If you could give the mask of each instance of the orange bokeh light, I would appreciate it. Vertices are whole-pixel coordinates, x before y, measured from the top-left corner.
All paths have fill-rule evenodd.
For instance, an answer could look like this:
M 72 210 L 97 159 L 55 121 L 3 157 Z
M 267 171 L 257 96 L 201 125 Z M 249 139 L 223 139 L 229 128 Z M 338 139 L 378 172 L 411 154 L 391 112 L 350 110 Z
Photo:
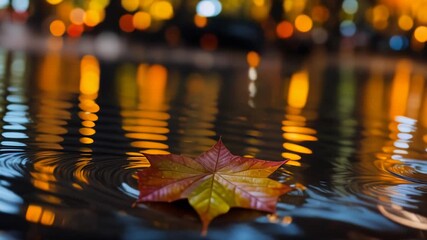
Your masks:
M 277 35 L 279 38 L 283 38 L 283 39 L 291 37 L 293 34 L 294 28 L 292 24 L 290 22 L 286 21 L 282 21 L 277 25 L 276 30 Z
M 147 13 L 142 11 L 138 11 L 140 12 L 135 13 L 132 20 L 133 22 L 134 27 L 139 30 L 143 30 L 149 28 L 151 24 L 151 16 Z
M 133 32 L 135 29 L 135 27 L 133 23 L 133 16 L 130 14 L 125 14 L 121 16 L 119 22 L 120 29 L 125 32 Z
M 202 28 L 206 26 L 207 24 L 207 18 L 199 15 L 197 13 L 194 17 L 194 23 L 197 27 Z
M 58 37 L 62 36 L 65 32 L 66 27 L 65 26 L 64 22 L 60 20 L 55 20 L 51 22 L 50 27 L 50 31 L 52 35 Z
M 259 65 L 260 61 L 260 57 L 258 53 L 254 51 L 250 51 L 247 55 L 247 61 L 249 65 L 249 66 L 253 67 L 257 67 Z
M 300 31 L 301 32 L 307 32 L 311 30 L 313 25 L 312 19 L 309 16 L 302 14 L 295 19 L 295 25 L 296 29 Z
M 82 25 L 70 24 L 67 29 L 67 34 L 71 37 L 80 37 L 82 34 L 84 30 L 84 27 Z

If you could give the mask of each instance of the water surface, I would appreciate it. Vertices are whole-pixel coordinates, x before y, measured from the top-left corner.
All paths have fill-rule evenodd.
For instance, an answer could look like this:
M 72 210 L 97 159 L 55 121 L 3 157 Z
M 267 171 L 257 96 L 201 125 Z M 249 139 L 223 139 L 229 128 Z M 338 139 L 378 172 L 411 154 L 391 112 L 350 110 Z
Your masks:
M 426 72 L 420 63 L 405 59 L 388 60 L 373 56 L 337 56 L 333 58 L 315 55 L 303 60 L 287 59 L 273 66 L 265 63 L 258 68 L 231 66 L 200 68 L 193 66 L 152 62 L 105 62 L 91 55 L 77 56 L 62 55 L 57 52 L 35 55 L 20 51 L 0 50 L 0 238 L 10 239 L 21 238 L 94 238 L 151 239 L 171 237 L 198 238 L 201 226 L 198 217 L 185 201 L 172 204 L 152 203 L 142 204 L 137 208 L 130 207 L 138 195 L 135 171 L 150 165 L 141 153 L 171 153 L 196 156 L 210 148 L 221 137 L 233 154 L 272 160 L 291 159 L 272 178 L 293 186 L 296 190 L 281 197 L 275 215 L 246 210 L 234 210 L 212 222 L 209 233 L 211 239 L 272 239 L 289 237 L 366 239 L 371 238 L 426 238 L 427 220 L 427 94 Z

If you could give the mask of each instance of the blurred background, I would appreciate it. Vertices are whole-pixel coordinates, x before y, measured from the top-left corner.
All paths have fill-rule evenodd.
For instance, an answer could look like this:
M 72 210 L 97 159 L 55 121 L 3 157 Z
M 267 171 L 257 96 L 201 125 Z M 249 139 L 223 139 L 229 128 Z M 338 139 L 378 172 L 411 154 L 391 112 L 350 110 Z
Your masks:
M 58 48 L 58 42 L 47 41 L 51 38 L 61 38 L 88 51 L 94 48 L 90 43 L 95 40 L 96 50 L 108 57 L 115 57 L 122 54 L 128 44 L 149 44 L 172 48 L 182 47 L 199 48 L 209 52 L 222 49 L 263 51 L 273 49 L 284 53 L 288 52 L 307 53 L 316 48 L 323 48 L 332 51 L 353 50 L 411 54 L 415 56 L 421 56 L 426 53 L 425 44 L 427 40 L 427 0 L 346 0 L 342 1 L 320 0 L 309 1 L 305 0 L 231 0 L 227 1 L 213 0 L 120 0 L 116 1 L 104 0 L 0 0 L 0 43 L 4 46 L 15 47 L 30 46 L 39 50 L 45 42 Z

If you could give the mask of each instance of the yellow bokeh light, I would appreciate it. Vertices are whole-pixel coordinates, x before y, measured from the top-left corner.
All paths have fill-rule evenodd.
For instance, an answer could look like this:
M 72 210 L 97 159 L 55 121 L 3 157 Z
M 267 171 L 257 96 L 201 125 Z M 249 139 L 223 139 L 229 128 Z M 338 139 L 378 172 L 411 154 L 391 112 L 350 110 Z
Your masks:
M 62 36 L 65 32 L 66 29 L 65 26 L 64 22 L 60 20 L 55 20 L 51 22 L 50 27 L 50 31 L 52 35 L 58 37 Z
M 249 66 L 253 67 L 257 67 L 259 65 L 260 61 L 260 57 L 258 53 L 254 51 L 250 51 L 249 53 L 248 51 L 247 57 L 247 61 L 249 65 Z
M 312 19 L 309 16 L 302 14 L 295 19 L 295 28 L 301 32 L 307 32 L 311 30 L 313 25 Z
M 121 3 L 122 7 L 126 10 L 130 12 L 136 11 L 138 9 L 139 5 L 139 1 L 137 0 L 122 0 Z
M 70 13 L 70 20 L 73 24 L 80 25 L 84 23 L 85 13 L 85 11 L 83 9 L 79 8 L 74 8 Z
M 99 24 L 103 19 L 103 11 L 89 10 L 85 12 L 84 18 L 84 22 L 87 26 L 92 27 L 93 27 Z
M 49 4 L 56 5 L 62 2 L 64 0 L 46 0 Z
M 417 41 L 422 43 L 427 42 L 427 27 L 425 26 L 420 26 L 416 28 L 414 32 L 414 37 Z
M 169 19 L 173 17 L 173 7 L 171 3 L 167 1 L 157 1 L 153 3 L 150 8 L 150 13 L 154 19 L 159 20 L 165 20 Z
M 410 16 L 406 15 L 401 15 L 403 16 L 400 16 L 398 20 L 398 24 L 401 29 L 406 31 L 410 30 L 413 26 L 413 20 Z
M 133 17 L 133 24 L 135 28 L 139 30 L 143 30 L 149 28 L 151 24 L 151 16 L 147 13 L 142 11 L 138 11 L 140 12 L 135 13 Z

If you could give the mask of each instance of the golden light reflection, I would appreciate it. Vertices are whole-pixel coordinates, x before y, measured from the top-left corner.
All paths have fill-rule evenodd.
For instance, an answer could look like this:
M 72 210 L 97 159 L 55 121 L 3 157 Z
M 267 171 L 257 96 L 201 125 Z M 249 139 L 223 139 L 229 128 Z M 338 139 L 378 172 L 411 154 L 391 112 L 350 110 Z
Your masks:
M 407 60 L 402 60 L 397 63 L 395 76 L 394 77 L 391 90 L 390 105 L 390 116 L 393 120 L 394 117 L 399 115 L 402 116 L 406 114 L 406 109 L 408 98 L 409 89 L 410 83 L 410 77 L 412 69 L 412 63 Z
M 285 149 L 296 152 L 301 153 L 308 154 L 312 154 L 312 150 L 311 150 L 308 148 L 297 144 L 291 143 L 284 143 L 283 146 Z
M 80 91 L 81 93 L 86 95 L 90 95 L 98 93 L 100 81 L 100 73 L 98 60 L 94 56 L 90 55 L 86 55 L 82 58 L 80 68 L 81 73 L 80 86 Z
M 407 105 L 406 116 L 414 119 L 418 119 L 419 118 L 419 114 L 421 107 L 423 96 L 425 84 L 424 76 L 420 74 L 414 74 L 412 78 L 408 95 L 408 101 Z
M 290 82 L 288 98 L 288 103 L 291 107 L 298 108 L 302 108 L 306 105 L 309 89 L 309 87 L 308 72 L 305 70 L 294 73 L 292 76 Z
M 283 136 L 286 140 L 294 141 L 298 142 L 305 141 L 318 141 L 317 137 L 303 134 L 295 133 L 284 133 Z
M 29 205 L 27 209 L 26 215 L 26 219 L 27 221 L 36 223 L 39 222 L 43 211 L 42 207 L 35 205 Z
M 168 108 L 165 93 L 168 80 L 168 70 L 163 65 L 153 64 L 155 65 L 139 64 L 137 68 L 128 66 L 126 71 L 120 72 L 117 79 L 120 85 L 121 92 L 129 92 L 132 94 L 120 95 L 121 115 L 123 119 L 122 124 L 122 129 L 126 132 L 125 137 L 131 139 L 131 146 L 138 149 L 141 152 L 127 151 L 128 160 L 141 160 L 145 165 L 149 162 L 144 158 L 135 156 L 142 156 L 140 152 L 160 154 L 168 154 L 169 146 L 165 143 L 168 139 L 166 134 L 169 133 L 168 124 L 167 120 L 171 117 L 166 111 Z
M 156 110 L 160 110 L 164 103 L 164 97 L 167 80 L 168 75 L 167 70 L 164 66 L 155 64 L 156 65 L 149 66 L 142 64 L 140 64 L 137 70 L 137 84 L 139 91 L 140 103 L 144 103 L 144 105 L 148 106 L 148 109 Z
M 98 119 L 97 113 L 100 109 L 99 105 L 95 102 L 98 96 L 98 94 L 100 83 L 100 69 L 98 60 L 94 56 L 90 55 L 86 55 L 82 57 L 80 65 L 80 92 L 79 101 L 80 99 L 79 107 L 81 110 L 78 114 L 82 122 L 82 127 L 78 130 L 82 136 L 79 141 L 83 144 L 92 144 L 94 141 L 92 136 L 96 134 L 95 123 Z
M 306 127 L 292 126 L 283 126 L 282 129 L 285 132 L 291 132 L 302 134 L 308 134 L 312 135 L 317 133 L 317 131 L 311 128 Z
M 367 80 L 366 86 L 364 90 L 364 95 L 363 103 L 364 115 L 369 119 L 380 117 L 384 115 L 384 87 L 384 80 L 383 75 L 381 71 L 377 66 L 372 66 L 370 72 L 371 70 L 371 77 Z
M 178 130 L 183 135 L 180 141 L 180 146 L 185 152 L 184 154 L 192 155 L 199 154 L 200 152 L 208 150 L 211 146 L 215 144 L 216 140 L 213 138 L 216 134 L 213 123 L 215 122 L 217 113 L 218 113 L 217 103 L 220 90 L 220 79 L 216 74 L 208 75 L 210 74 L 203 75 L 194 73 L 189 75 L 185 82 L 185 97 L 184 102 L 185 106 L 193 106 L 186 113 L 186 120 L 182 122 L 182 124 Z
M 64 77 L 60 74 L 63 64 L 63 60 L 58 52 L 48 52 L 41 63 L 37 80 L 37 86 L 41 98 L 36 105 L 37 120 L 35 126 L 36 131 L 35 142 L 38 148 L 63 150 L 61 144 L 65 138 L 61 136 L 69 132 L 66 127 L 68 119 L 71 119 L 71 114 L 69 110 L 73 105 L 67 101 L 66 95 L 64 92 L 75 89 L 78 84 L 74 79 Z M 70 64 L 67 68 L 71 71 L 78 71 L 75 65 Z M 60 97 L 65 101 L 54 101 L 50 99 L 56 99 Z
M 305 108 L 308 100 L 310 83 L 308 70 L 304 69 L 291 74 L 292 75 L 289 81 L 289 86 L 285 95 L 287 98 L 287 105 L 293 108 L 286 108 L 288 113 L 282 122 L 283 139 L 286 141 L 283 144 L 284 152 L 282 153 L 282 157 L 290 160 L 285 164 L 299 167 L 303 164 L 300 161 L 304 155 L 308 155 L 313 153 L 311 149 L 303 145 L 304 142 L 314 141 L 318 141 L 316 136 L 317 132 L 316 130 L 306 126 L 306 118 L 300 114 L 304 108 Z

